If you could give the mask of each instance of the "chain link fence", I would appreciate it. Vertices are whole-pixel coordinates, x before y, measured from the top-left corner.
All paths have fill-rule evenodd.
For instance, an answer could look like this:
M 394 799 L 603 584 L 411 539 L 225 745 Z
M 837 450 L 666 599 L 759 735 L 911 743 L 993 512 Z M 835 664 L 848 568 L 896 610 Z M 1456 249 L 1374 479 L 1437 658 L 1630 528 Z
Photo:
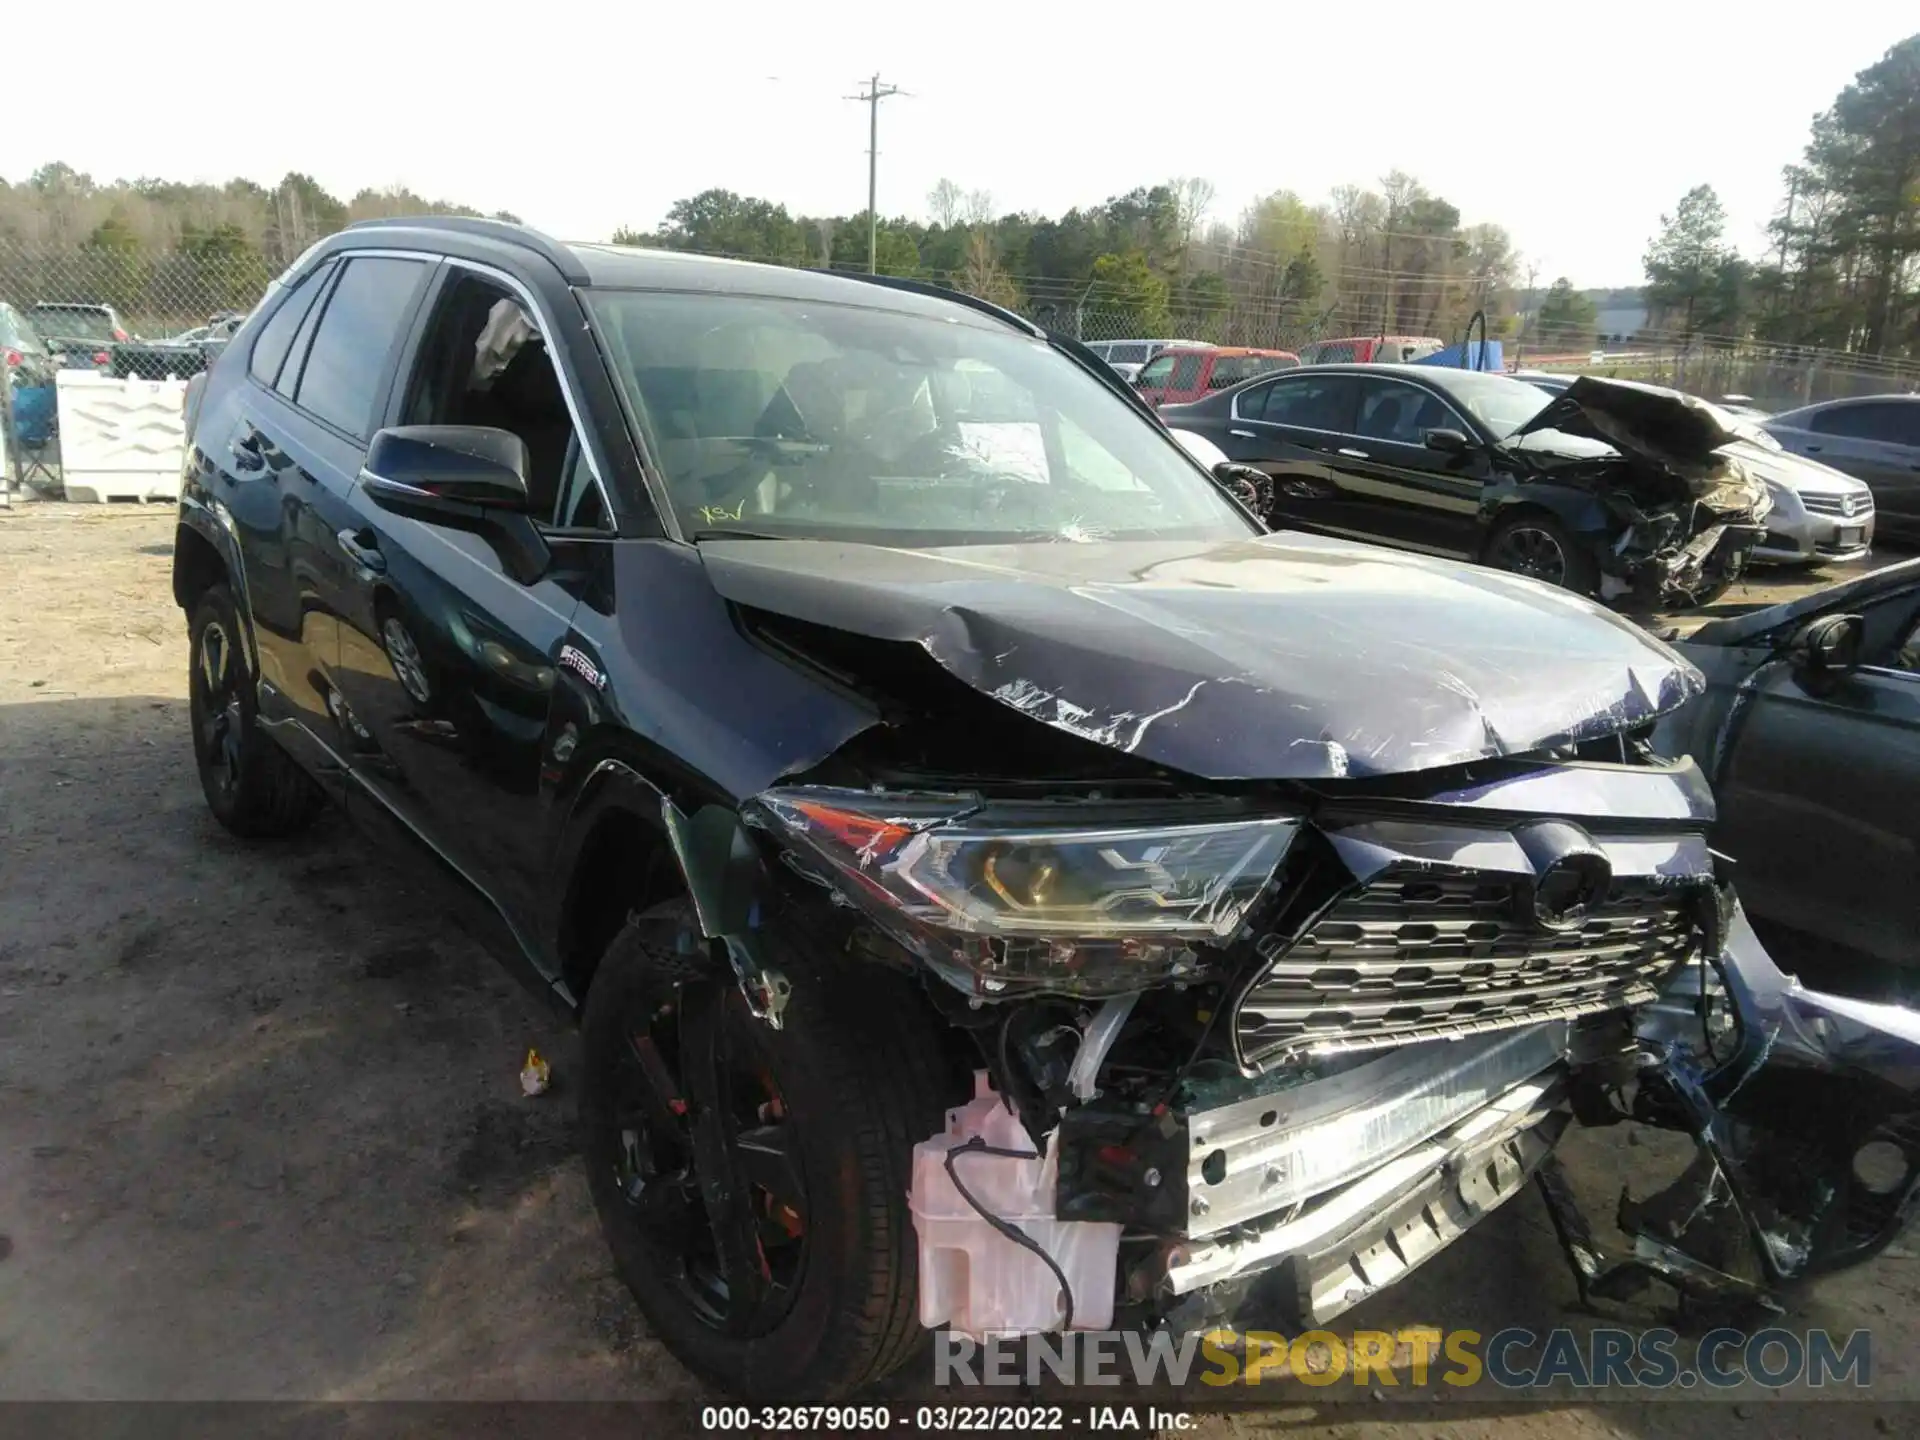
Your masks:
M 261 251 L 231 239 L 162 251 L 12 240 L 0 235 L 0 352 L 5 360 L 7 397 L 0 413 L 13 483 L 57 488 L 59 471 L 55 375 L 62 369 L 90 370 L 121 378 L 188 378 L 203 369 L 263 293 L 276 267 Z M 1089 341 L 1173 339 L 1298 353 L 1313 341 L 1373 334 L 1379 316 L 1318 307 L 1250 289 L 1213 289 L 1205 304 L 1183 304 L 1180 287 L 1137 289 L 1115 284 L 989 273 L 925 277 L 980 295 L 1053 329 Z M 1740 395 L 1775 411 L 1831 398 L 1920 391 L 1920 367 L 1837 352 L 1754 345 L 1629 344 L 1600 359 L 1554 366 L 1642 380 L 1710 397 Z M 1508 341 L 1509 362 L 1521 348 Z

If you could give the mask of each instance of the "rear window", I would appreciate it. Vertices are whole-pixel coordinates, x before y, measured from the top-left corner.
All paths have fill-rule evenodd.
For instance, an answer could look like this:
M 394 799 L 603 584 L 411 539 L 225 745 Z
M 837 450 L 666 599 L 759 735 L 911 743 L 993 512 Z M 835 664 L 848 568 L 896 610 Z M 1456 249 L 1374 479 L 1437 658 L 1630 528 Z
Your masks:
M 1143 344 L 1115 344 L 1108 347 L 1106 358 L 1110 363 L 1144 364 L 1149 357 L 1149 347 Z
M 301 370 L 294 403 L 351 436 L 368 437 L 379 383 L 384 376 L 387 357 L 408 321 L 430 270 L 424 261 L 382 257 L 351 257 L 329 297 Z
M 98 307 L 80 306 L 46 305 L 33 307 L 30 313 L 37 328 L 45 335 L 52 337 L 107 342 L 113 341 L 115 328 L 108 312 Z
M 1193 389 L 1198 385 L 1201 368 L 1205 357 L 1195 354 L 1186 354 L 1176 357 L 1170 380 L 1167 388 L 1176 391 L 1185 391 Z
M 1270 423 L 1338 433 L 1351 432 L 1359 388 L 1357 379 L 1347 375 L 1320 375 L 1278 381 L 1265 388 L 1260 403 L 1260 414 L 1255 416 L 1246 402 L 1242 401 L 1241 412 L 1244 418 L 1258 418 Z
M 1303 354 L 1304 363 L 1315 364 L 1354 363 L 1357 357 L 1357 346 L 1352 342 L 1324 342 L 1309 346 Z

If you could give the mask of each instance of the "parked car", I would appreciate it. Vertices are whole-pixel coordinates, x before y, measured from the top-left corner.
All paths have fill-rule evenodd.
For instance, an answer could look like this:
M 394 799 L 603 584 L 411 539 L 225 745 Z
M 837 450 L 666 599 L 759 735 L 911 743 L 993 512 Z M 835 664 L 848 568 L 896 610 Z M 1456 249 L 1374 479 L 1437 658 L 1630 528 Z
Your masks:
M 1814 458 L 1871 486 L 1883 535 L 1911 543 L 1920 542 L 1920 395 L 1886 395 L 1870 398 L 1833 400 L 1774 415 L 1763 422 L 1765 430 L 1793 454 Z
M 117 376 L 157 380 L 170 378 L 187 379 L 205 369 L 210 360 L 231 337 L 246 317 L 240 312 L 223 312 L 211 318 L 207 325 L 191 329 L 164 341 L 122 343 L 114 346 L 111 357 L 111 373 Z
M 1698 686 L 1675 652 L 1588 602 L 1512 576 L 1327 539 L 1264 533 L 1101 363 L 999 308 L 926 284 L 558 242 L 500 222 L 441 218 L 361 223 L 325 240 L 290 272 L 194 388 L 173 589 L 189 618 L 192 749 L 212 814 L 243 837 L 298 831 L 331 794 L 583 1029 L 577 1081 L 587 1176 L 617 1267 L 662 1343 L 712 1386 L 782 1404 L 844 1394 L 906 1360 L 923 1325 L 1020 1332 L 1195 1322 L 1286 1293 L 1295 1322 L 1321 1323 L 1429 1256 L 1525 1185 L 1577 1110 L 1603 1124 L 1623 1083 L 1709 1156 L 1654 1202 L 1737 1220 L 1731 1244 L 1769 1236 L 1749 1291 L 1870 1256 L 1906 1219 L 1848 1167 L 1920 1081 L 1920 1044 L 1872 1016 L 1816 1032 L 1819 997 L 1791 989 L 1746 930 L 1705 842 L 1712 804 L 1695 765 L 1652 762 L 1638 736 Z M 1647 1230 L 1633 1259 L 1579 1250 L 1582 1290 L 1628 1270 L 1720 1292 L 1684 1236 Z M 1729 981 L 1709 1008 L 1653 1002 L 1699 984 L 1710 960 Z M 1823 1106 L 1779 1103 L 1819 1073 Z M 1732 1198 L 1710 1208 L 1701 1178 L 1726 1175 Z M 1554 1189 L 1563 1235 L 1589 1233 Z M 990 1207 L 1020 1203 L 1023 1239 Z
M 1088 349 L 1104 361 L 1115 366 L 1130 365 L 1136 367 L 1143 366 L 1164 350 L 1176 347 L 1192 347 L 1202 345 L 1206 342 L 1183 339 L 1119 339 L 1108 341 L 1093 341 L 1085 342 Z
M 0 365 L 4 365 L 9 380 L 18 388 L 35 388 L 53 385 L 56 366 L 48 346 L 29 319 L 11 304 L 0 302 Z
M 1668 393 L 1584 376 L 1559 397 L 1505 376 L 1437 366 L 1308 366 L 1162 413 L 1170 427 L 1202 432 L 1236 461 L 1254 464 L 1274 477 L 1274 523 L 1474 560 L 1636 609 L 1659 610 L 1709 603 L 1740 576 L 1766 527 L 1769 503 L 1765 485 L 1714 451 L 1738 438 L 1706 407 Z
M 111 347 L 130 338 L 114 307 L 102 304 L 45 302 L 30 307 L 29 317 L 48 345 L 60 369 L 92 369 L 105 374 L 111 369 Z
M 1132 380 L 1147 402 L 1155 405 L 1187 403 L 1213 392 L 1226 389 L 1256 376 L 1299 365 L 1299 357 L 1290 351 L 1236 347 L 1199 346 L 1167 349 L 1146 364 Z
M 1717 801 L 1716 844 L 1734 859 L 1738 890 L 1771 949 L 1828 967 L 1837 962 L 1913 993 L 1920 929 L 1920 560 L 1910 560 L 1841 583 L 1787 604 L 1710 622 L 1677 645 L 1706 678 L 1706 693 L 1661 722 L 1654 741 L 1663 754 L 1690 756 L 1709 773 Z
M 1300 348 L 1299 359 L 1303 365 L 1346 363 L 1376 364 L 1417 362 L 1446 349 L 1445 341 L 1432 337 L 1396 336 L 1365 336 L 1316 341 Z
M 1773 504 L 1765 535 L 1753 553 L 1753 561 L 1783 564 L 1848 563 L 1864 559 L 1870 552 L 1875 526 L 1873 495 L 1866 484 L 1818 462 L 1792 455 L 1766 430 L 1721 402 L 1711 402 L 1729 430 L 1741 437 L 1723 450 L 1766 484 Z M 1566 393 L 1576 376 L 1550 372 L 1517 371 L 1513 376 L 1555 395 Z

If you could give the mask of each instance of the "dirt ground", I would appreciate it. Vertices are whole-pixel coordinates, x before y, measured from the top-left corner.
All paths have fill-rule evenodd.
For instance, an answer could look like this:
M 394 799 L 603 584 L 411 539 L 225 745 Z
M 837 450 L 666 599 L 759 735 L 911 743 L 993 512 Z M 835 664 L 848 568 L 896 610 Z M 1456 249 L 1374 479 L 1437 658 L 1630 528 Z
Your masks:
M 294 843 L 244 845 L 211 821 L 195 783 L 187 741 L 184 625 L 168 594 L 172 510 L 35 504 L 0 512 L 0 1399 L 294 1400 L 709 1399 L 652 1338 L 606 1260 L 572 1142 L 574 1050 L 569 1032 L 465 938 L 366 859 L 352 831 L 332 817 Z M 1417 1275 L 1341 1321 L 1342 1328 L 1585 1326 L 1538 1197 L 1529 1190 Z M 1397 1394 L 1337 1408 L 1294 1388 L 1279 1411 L 1208 1422 L 1208 1430 L 1439 1436 L 1706 1434 L 1728 1422 L 1718 1405 L 1579 1406 L 1563 1395 L 1473 1400 L 1396 1419 Z M 1920 1263 L 1905 1244 L 1872 1266 L 1816 1283 L 1783 1324 L 1874 1331 L 1872 1403 L 1845 1407 L 1847 1429 L 1907 1430 L 1913 1416 L 1883 1405 L 1920 1397 Z M 1563 1153 L 1598 1218 L 1647 1154 L 1616 1131 L 1574 1135 Z M 1758 1433 L 1809 1434 L 1834 1428 L 1835 1405 L 1781 1404 L 1755 1384 L 1735 1416 Z M 555 1091 L 523 1099 L 516 1076 L 529 1046 L 553 1060 Z M 1746 587 L 1727 606 L 1781 599 L 1805 582 Z M 892 1387 L 899 1397 L 927 1394 L 928 1367 Z M 1656 1324 L 1652 1307 L 1615 1311 L 1616 1324 Z

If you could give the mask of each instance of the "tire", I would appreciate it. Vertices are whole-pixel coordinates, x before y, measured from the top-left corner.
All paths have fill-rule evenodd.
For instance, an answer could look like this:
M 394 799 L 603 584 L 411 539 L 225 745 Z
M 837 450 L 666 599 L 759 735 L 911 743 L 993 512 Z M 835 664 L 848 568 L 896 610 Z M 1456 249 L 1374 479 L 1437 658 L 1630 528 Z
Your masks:
M 317 784 L 258 726 L 256 696 L 240 645 L 241 625 L 233 599 L 225 586 L 214 586 L 201 595 L 190 610 L 189 698 L 195 761 L 206 802 L 217 820 L 230 831 L 247 839 L 293 835 L 311 825 L 326 800 Z
M 913 1145 L 942 1131 L 946 1109 L 966 1098 L 965 1076 L 951 1064 L 924 999 L 904 977 L 867 969 L 814 968 L 792 950 L 781 960 L 794 984 L 778 1032 L 751 1016 L 731 972 L 710 964 L 685 901 L 675 901 L 632 918 L 609 947 L 593 980 L 584 1013 L 581 1130 L 592 1193 L 616 1267 L 660 1341 L 694 1373 L 730 1395 L 757 1402 L 786 1403 L 840 1398 L 900 1367 L 919 1346 L 916 1236 L 907 1203 Z M 704 1115 L 742 1113 L 757 1093 L 756 1136 L 778 1135 L 752 1153 L 784 1156 L 791 1168 L 767 1190 L 752 1177 L 734 1185 L 751 1214 L 748 1240 L 764 1294 L 756 1307 L 716 1299 L 705 1251 L 723 1251 L 702 1180 L 714 1172 L 742 1175 L 738 1162 L 701 1171 L 695 1152 Z M 698 1074 L 696 1035 L 722 1035 L 725 1079 L 703 1088 L 727 1101 L 710 1107 L 679 1076 Z M 650 1059 L 668 1067 L 666 1086 L 635 1081 Z M 634 1097 L 679 1096 L 662 1105 Z M 797 1204 L 781 1199 L 797 1183 Z
M 1578 594 L 1592 596 L 1597 584 L 1597 567 L 1591 554 L 1579 545 L 1558 521 L 1541 512 L 1530 512 L 1504 519 L 1489 536 L 1484 553 L 1484 563 L 1494 568 L 1540 580 Z M 1531 556 L 1535 568 L 1527 568 Z M 1558 551 L 1557 561 L 1551 552 Z

